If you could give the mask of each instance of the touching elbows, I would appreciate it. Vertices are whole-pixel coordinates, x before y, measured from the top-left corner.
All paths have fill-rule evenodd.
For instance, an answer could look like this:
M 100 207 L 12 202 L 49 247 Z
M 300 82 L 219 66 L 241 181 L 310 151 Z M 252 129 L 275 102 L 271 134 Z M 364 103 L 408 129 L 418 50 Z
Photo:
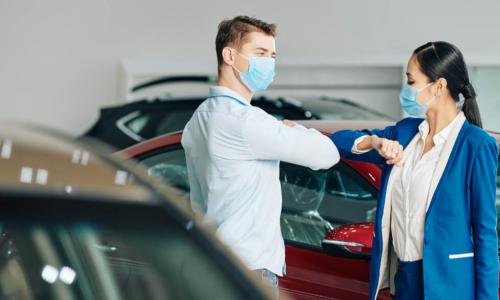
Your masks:
M 318 143 L 318 147 L 315 152 L 315 166 L 310 168 L 314 170 L 324 169 L 328 169 L 337 164 L 340 160 L 340 155 L 338 150 L 336 146 L 332 141 L 332 140 L 325 136 L 321 136 L 322 142 Z

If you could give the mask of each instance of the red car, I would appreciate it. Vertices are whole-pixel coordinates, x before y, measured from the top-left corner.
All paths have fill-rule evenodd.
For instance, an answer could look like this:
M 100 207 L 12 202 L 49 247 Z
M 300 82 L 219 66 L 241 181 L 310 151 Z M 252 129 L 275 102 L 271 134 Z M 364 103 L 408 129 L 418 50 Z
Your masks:
M 283 204 L 281 219 L 282 232 L 286 245 L 286 255 L 287 275 L 280 280 L 281 291 L 292 298 L 301 300 L 314 299 L 367 299 L 369 289 L 369 266 L 378 188 L 380 182 L 381 170 L 374 164 L 343 160 L 328 170 L 313 171 L 308 168 L 281 162 L 280 179 L 282 184 Z M 150 175 L 156 175 L 188 196 L 189 188 L 184 152 L 180 143 L 182 132 L 177 132 L 155 138 L 118 152 L 116 155 L 126 159 L 134 159 L 146 166 Z M 390 124 L 385 122 L 318 121 L 303 121 L 302 125 L 315 128 L 328 135 L 343 129 L 382 128 Z M 379 293 L 379 299 L 391 299 L 389 290 Z M 500 135 L 493 133 L 499 142 Z M 497 205 L 497 214 L 499 209 L 500 201 Z M 500 190 L 497 195 L 500 200 Z

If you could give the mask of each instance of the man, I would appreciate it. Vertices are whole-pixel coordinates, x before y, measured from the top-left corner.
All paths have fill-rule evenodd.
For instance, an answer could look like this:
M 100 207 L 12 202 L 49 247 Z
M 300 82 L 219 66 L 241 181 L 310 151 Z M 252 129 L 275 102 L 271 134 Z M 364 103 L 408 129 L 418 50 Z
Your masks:
M 279 176 L 279 160 L 316 169 L 328 169 L 339 161 L 339 153 L 331 140 L 314 129 L 307 129 L 290 121 L 282 122 L 258 108 L 251 105 L 251 99 L 255 92 L 266 89 L 274 78 L 276 26 L 244 15 L 220 22 L 216 40 L 216 47 L 218 63 L 218 86 L 210 88 L 210 97 L 201 104 L 185 127 L 182 142 L 186 155 L 191 193 L 191 203 L 194 211 L 202 215 L 205 222 L 214 228 L 218 237 L 237 255 L 250 270 L 254 270 L 278 292 L 277 276 L 283 276 L 285 267 L 285 249 L 280 227 L 282 200 Z

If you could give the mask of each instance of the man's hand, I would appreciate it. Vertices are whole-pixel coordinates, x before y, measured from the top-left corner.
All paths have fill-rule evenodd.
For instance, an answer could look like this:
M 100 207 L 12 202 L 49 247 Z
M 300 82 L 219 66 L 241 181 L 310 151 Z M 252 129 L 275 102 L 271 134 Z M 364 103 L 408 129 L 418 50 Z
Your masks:
M 371 147 L 377 151 L 386 160 L 387 164 L 395 164 L 399 166 L 401 165 L 403 158 L 403 147 L 398 143 L 400 142 L 390 140 L 373 135 L 371 138 Z
M 282 121 L 284 125 L 291 127 L 293 127 L 297 124 L 295 122 L 285 119 Z

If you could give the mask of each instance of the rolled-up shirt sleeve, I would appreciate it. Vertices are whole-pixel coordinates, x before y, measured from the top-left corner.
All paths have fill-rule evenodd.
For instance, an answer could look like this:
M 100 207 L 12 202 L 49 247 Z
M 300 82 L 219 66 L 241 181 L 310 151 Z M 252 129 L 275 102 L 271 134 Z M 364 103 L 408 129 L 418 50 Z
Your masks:
M 308 129 L 298 124 L 292 127 L 287 126 L 262 110 L 258 108 L 252 108 L 243 123 L 243 135 L 248 144 L 249 150 L 255 159 L 272 160 L 277 160 L 304 166 L 308 167 L 314 170 L 323 169 L 327 169 L 336 164 L 340 159 L 339 153 L 334 143 L 326 136 L 314 129 Z

